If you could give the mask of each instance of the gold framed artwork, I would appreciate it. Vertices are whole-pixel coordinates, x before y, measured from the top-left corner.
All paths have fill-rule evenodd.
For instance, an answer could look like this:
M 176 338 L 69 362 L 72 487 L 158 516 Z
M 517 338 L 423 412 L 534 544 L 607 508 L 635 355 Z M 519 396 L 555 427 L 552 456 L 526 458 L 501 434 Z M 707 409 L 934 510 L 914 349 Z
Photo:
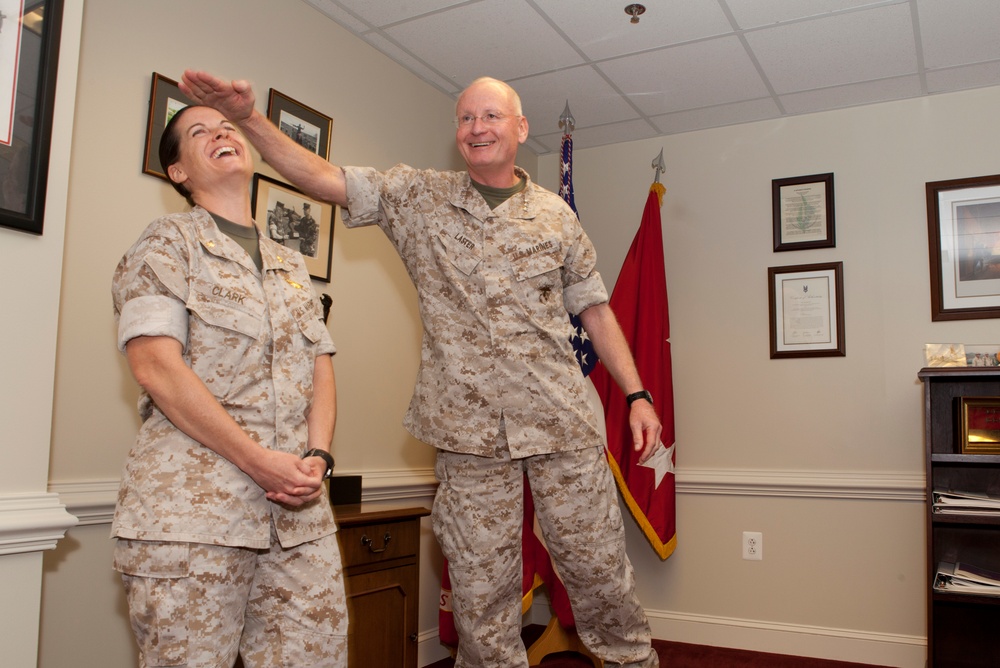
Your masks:
M 959 429 L 961 449 L 962 454 L 1000 454 L 1000 397 L 959 397 Z

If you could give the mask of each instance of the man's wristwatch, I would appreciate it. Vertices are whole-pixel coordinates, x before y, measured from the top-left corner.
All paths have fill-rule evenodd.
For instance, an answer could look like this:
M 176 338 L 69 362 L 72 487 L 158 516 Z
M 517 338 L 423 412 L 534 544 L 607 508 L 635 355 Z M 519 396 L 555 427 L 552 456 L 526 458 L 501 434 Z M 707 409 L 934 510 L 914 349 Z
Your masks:
M 626 398 L 627 404 L 631 407 L 634 401 L 639 399 L 643 399 L 647 401 L 652 405 L 653 401 L 652 397 L 649 391 L 645 390 L 643 390 L 627 395 Z
M 327 468 L 323 479 L 327 479 L 331 478 L 335 464 L 334 459 L 330 453 L 319 449 L 310 449 L 302 455 L 302 459 L 314 456 L 322 458 L 326 462 Z

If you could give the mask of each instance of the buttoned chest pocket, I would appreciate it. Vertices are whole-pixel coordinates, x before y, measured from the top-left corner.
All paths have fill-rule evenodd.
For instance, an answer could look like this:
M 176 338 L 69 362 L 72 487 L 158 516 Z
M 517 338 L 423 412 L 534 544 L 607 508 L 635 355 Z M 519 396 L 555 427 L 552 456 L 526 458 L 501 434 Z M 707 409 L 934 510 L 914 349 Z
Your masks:
M 303 286 L 295 291 L 285 299 L 292 317 L 294 324 L 305 338 L 308 343 L 316 343 L 321 340 L 325 326 L 321 318 L 317 315 L 310 290 Z
M 481 250 L 476 243 L 461 232 L 453 232 L 442 230 L 437 233 L 440 244 L 439 252 L 444 256 L 448 265 L 453 266 L 466 276 L 470 276 L 482 260 Z
M 261 338 L 264 325 L 265 306 L 259 295 L 254 291 L 250 291 L 237 284 L 231 285 L 213 284 L 196 281 L 192 286 L 187 304 L 188 310 L 205 324 L 209 330 L 224 330 L 243 335 L 256 341 Z M 214 338 L 209 332 L 199 333 L 197 326 L 192 326 L 189 338 Z M 215 332 L 216 337 L 225 338 L 225 332 Z
M 563 282 L 562 277 L 563 259 L 559 247 L 511 261 L 511 266 L 514 279 L 514 287 L 518 292 L 520 300 L 533 314 L 551 316 L 558 314 L 565 316 L 565 309 L 562 297 Z

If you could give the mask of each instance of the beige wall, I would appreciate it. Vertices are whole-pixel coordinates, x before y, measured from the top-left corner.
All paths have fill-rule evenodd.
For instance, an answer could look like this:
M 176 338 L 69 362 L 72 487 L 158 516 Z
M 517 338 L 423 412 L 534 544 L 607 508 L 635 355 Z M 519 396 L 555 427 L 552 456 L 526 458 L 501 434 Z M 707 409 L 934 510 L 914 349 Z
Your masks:
M 991 88 L 576 151 L 574 168 L 576 202 L 585 226 L 600 251 L 600 271 L 613 283 L 637 228 L 653 172 L 649 165 L 662 147 L 667 165 L 662 219 L 670 307 L 678 452 L 678 549 L 668 562 L 661 565 L 634 531 L 632 549 L 645 606 L 664 629 L 680 629 L 704 616 L 734 619 L 722 625 L 730 643 L 746 619 L 777 624 L 777 635 L 816 627 L 892 644 L 902 653 L 924 635 L 922 486 L 923 482 L 921 390 L 916 379 L 926 342 L 998 343 L 995 320 L 930 322 L 927 224 L 924 182 L 1000 172 L 1000 137 L 993 129 L 1000 88 Z M 833 261 L 844 261 L 846 358 L 769 360 L 767 267 Z M 836 249 L 773 253 L 770 180 L 823 172 L 835 173 Z M 764 561 L 742 561 L 739 541 L 743 530 L 764 532 Z M 538 169 L 554 187 L 559 156 L 542 156 Z M 708 639 L 720 636 L 703 624 L 699 628 Z
M 930 323 L 923 183 L 930 180 L 996 173 L 998 148 L 991 115 L 1000 102 L 1000 87 L 577 151 L 574 170 L 577 205 L 600 254 L 600 268 L 610 287 L 633 236 L 653 173 L 648 165 L 662 146 L 668 166 L 663 219 L 677 400 L 679 545 L 674 556 L 662 564 L 631 527 L 629 538 L 642 596 L 658 636 L 899 665 L 923 665 L 923 550 L 920 391 L 915 379 L 925 341 L 997 342 L 993 320 Z M 183 204 L 164 182 L 140 173 L 150 72 L 176 78 L 188 66 L 254 80 L 263 111 L 270 86 L 334 117 L 333 159 L 344 164 L 458 166 L 450 122 L 453 103 L 302 3 L 261 0 L 174 1 L 87 0 L 84 9 L 59 321 L 49 481 L 86 520 L 45 559 L 40 666 L 133 666 L 134 652 L 117 583 L 108 565 L 107 515 L 119 469 L 137 428 L 134 384 L 115 350 L 108 283 L 119 256 L 151 219 Z M 419 325 L 412 287 L 397 257 L 378 230 L 347 230 L 336 224 L 332 283 L 318 286 L 334 298 L 330 329 L 340 351 L 336 359 L 341 414 L 334 445 L 340 470 L 365 473 L 367 486 L 395 479 L 426 482 L 434 456 L 400 427 L 418 361 Z M 844 261 L 847 358 L 768 360 L 767 266 Z M 837 248 L 776 254 L 771 251 L 770 179 L 825 171 L 836 173 Z M 424 645 L 434 646 L 437 557 L 426 531 L 420 630 Z M 740 532 L 763 531 L 766 557 L 761 563 L 740 560 Z M 520 161 L 545 185 L 556 188 L 558 156 Z M 407 500 L 429 501 L 421 486 Z

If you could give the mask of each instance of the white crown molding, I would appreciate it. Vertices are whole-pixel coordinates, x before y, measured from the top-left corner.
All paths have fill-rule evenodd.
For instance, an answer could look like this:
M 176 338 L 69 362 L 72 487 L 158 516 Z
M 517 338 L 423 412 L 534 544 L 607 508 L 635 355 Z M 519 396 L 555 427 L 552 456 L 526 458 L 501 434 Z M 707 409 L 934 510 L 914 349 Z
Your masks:
M 756 470 L 690 469 L 678 468 L 676 474 L 676 489 L 679 494 L 698 494 L 813 498 L 924 501 L 926 497 L 926 481 L 924 473 L 899 472 Z
M 0 494 L 0 555 L 4 555 L 33 552 L 54 549 L 58 541 L 64 537 L 66 531 L 78 523 L 77 518 L 67 512 L 66 506 L 62 505 L 57 494 L 45 492 L 38 493 L 16 493 Z

